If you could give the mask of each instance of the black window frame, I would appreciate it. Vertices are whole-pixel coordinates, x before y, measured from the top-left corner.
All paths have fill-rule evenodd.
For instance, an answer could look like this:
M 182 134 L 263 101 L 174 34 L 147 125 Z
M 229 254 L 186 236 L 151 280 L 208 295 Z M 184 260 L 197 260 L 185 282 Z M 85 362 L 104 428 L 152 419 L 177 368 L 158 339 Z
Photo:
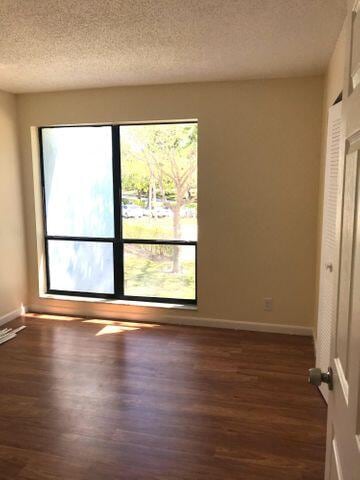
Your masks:
M 122 201 L 121 166 L 120 126 L 136 126 L 178 124 L 198 124 L 197 119 L 180 121 L 103 124 L 50 125 L 38 127 L 38 135 L 40 158 L 40 166 L 42 201 L 42 214 L 44 237 L 44 244 L 46 279 L 46 294 L 77 297 L 96 298 L 107 300 L 119 300 L 139 302 L 164 303 L 179 305 L 198 305 L 198 263 L 197 258 L 198 240 L 190 241 L 176 240 L 128 239 L 123 238 L 122 223 Z M 72 127 L 111 127 L 112 137 L 112 159 L 114 222 L 114 237 L 97 237 L 48 235 L 47 231 L 45 179 L 42 133 L 44 129 L 57 129 Z M 195 250 L 195 298 L 191 299 L 145 296 L 124 295 L 124 244 L 193 246 Z M 50 289 L 50 277 L 48 249 L 48 243 L 53 240 L 85 242 L 112 243 L 113 249 L 114 294 L 106 293 Z

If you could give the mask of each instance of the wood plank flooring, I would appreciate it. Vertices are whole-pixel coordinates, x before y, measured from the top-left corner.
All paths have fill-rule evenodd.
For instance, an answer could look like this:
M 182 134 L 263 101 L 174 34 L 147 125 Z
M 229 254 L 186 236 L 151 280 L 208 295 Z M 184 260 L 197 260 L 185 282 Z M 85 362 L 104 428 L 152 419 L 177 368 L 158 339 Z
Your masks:
M 312 339 L 305 337 L 191 327 L 162 326 L 38 315 L 12 321 L 8 326 L 24 324 L 28 326 L 16 339 L 0 346 L 0 480 L 15 480 L 239 480 L 321 480 L 323 476 L 325 448 L 326 407 L 316 389 L 307 384 L 307 369 L 314 365 Z

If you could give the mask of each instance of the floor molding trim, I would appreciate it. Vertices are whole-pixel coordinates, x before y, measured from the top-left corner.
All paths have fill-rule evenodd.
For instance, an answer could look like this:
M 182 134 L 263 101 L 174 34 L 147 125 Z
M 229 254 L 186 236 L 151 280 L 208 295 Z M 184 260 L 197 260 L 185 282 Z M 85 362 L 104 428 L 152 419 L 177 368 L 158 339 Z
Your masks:
M 7 323 L 21 316 L 22 315 L 26 312 L 26 308 L 22 307 L 19 307 L 19 308 L 8 313 L 0 317 L 0 325 L 6 324 Z
M 223 319 L 193 316 L 165 315 L 157 313 L 150 313 L 129 311 L 118 312 L 101 310 L 90 313 L 86 310 L 75 309 L 70 307 L 66 308 L 32 305 L 28 311 L 35 313 L 86 317 L 87 318 L 99 318 L 122 321 L 146 322 L 151 323 L 168 324 L 206 327 L 264 332 L 308 336 L 313 336 L 313 327 L 287 325 L 270 323 L 248 322 Z

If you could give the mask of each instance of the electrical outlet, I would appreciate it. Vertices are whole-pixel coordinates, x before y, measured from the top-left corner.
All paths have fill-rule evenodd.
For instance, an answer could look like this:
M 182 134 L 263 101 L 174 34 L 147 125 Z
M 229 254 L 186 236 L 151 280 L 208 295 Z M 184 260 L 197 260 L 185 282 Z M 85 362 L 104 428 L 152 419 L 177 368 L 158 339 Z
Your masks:
M 273 301 L 272 297 L 267 297 L 265 298 L 264 299 L 264 311 L 272 311 L 273 309 Z

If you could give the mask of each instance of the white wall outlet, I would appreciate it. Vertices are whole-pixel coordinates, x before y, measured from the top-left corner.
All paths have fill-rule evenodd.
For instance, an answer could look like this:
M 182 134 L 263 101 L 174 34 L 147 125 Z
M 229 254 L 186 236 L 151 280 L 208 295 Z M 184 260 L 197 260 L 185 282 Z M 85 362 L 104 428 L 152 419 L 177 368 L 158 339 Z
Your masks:
M 265 298 L 264 299 L 264 311 L 272 311 L 273 309 L 273 298 L 271 297 L 267 297 Z

